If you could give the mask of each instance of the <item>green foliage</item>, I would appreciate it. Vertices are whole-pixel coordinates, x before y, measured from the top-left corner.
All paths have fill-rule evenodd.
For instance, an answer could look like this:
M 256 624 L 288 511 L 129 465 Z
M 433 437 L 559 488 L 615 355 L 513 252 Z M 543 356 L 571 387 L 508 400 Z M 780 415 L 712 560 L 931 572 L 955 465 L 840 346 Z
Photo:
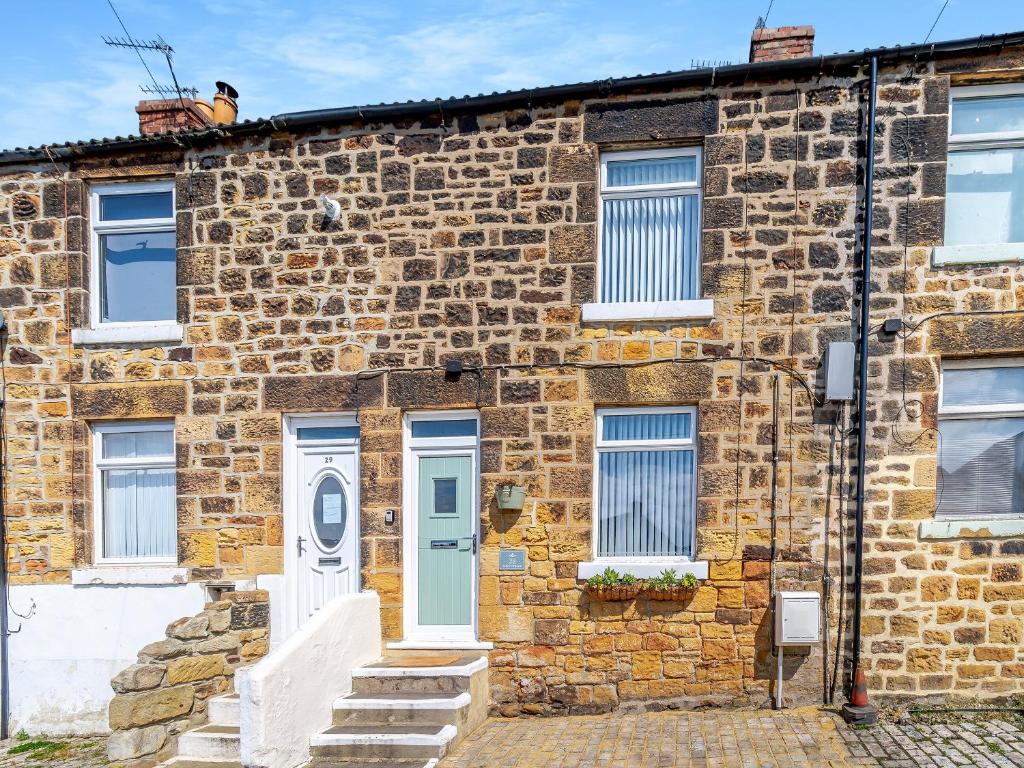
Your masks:
M 622 585 L 632 585 L 638 583 L 638 579 L 635 575 L 628 573 L 621 574 L 611 567 L 607 567 L 604 571 L 589 578 L 586 583 L 591 587 L 608 587 Z
M 44 739 L 39 739 L 35 740 L 23 740 L 18 744 L 8 750 L 9 754 L 14 755 L 28 753 L 31 759 L 42 759 L 67 750 L 70 746 L 63 742 L 57 742 Z
M 695 588 L 698 584 L 696 577 L 691 573 L 687 573 L 680 577 L 676 573 L 675 569 L 664 569 L 660 575 L 647 581 L 647 587 L 657 589 L 668 589 L 674 587 Z

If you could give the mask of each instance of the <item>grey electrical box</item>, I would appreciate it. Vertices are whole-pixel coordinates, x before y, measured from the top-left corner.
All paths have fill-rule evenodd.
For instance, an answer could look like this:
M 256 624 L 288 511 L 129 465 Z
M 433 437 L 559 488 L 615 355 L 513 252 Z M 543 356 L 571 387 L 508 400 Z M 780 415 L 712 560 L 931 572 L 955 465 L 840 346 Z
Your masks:
M 796 646 L 814 644 L 820 640 L 820 629 L 821 609 L 820 596 L 817 592 L 805 591 L 776 592 L 775 599 L 775 642 L 777 646 Z
M 826 354 L 825 365 L 826 384 L 825 389 L 825 399 L 829 401 L 852 401 L 854 393 L 854 376 L 855 346 L 853 342 L 831 342 L 828 346 Z

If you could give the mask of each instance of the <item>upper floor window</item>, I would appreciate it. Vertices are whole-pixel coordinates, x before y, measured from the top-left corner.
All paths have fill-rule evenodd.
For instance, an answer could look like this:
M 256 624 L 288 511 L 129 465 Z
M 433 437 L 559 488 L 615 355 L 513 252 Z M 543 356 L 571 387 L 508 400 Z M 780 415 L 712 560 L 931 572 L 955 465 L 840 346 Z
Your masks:
M 693 552 L 696 496 L 696 409 L 692 407 L 649 407 L 645 408 L 613 408 L 597 410 L 596 471 L 596 551 L 598 558 L 690 558 Z
M 1009 515 L 1024 515 L 1024 360 L 987 360 L 983 361 L 954 361 L 943 364 L 939 411 L 939 461 L 937 485 L 937 517 L 950 517 Z
M 698 146 L 681 148 L 606 153 L 601 156 L 599 261 L 596 303 L 584 305 L 584 320 L 648 319 L 709 316 L 709 302 L 700 301 L 700 246 L 702 173 L 701 150 Z
M 944 245 L 936 250 L 936 262 L 980 262 L 1024 259 L 1024 84 L 958 87 L 952 90 L 949 128 Z
M 93 259 L 91 290 L 92 326 L 164 323 L 173 324 L 176 318 L 176 244 L 174 186 L 172 181 L 95 185 L 91 191 L 91 220 Z
M 94 507 L 97 563 L 175 563 L 177 558 L 177 534 L 174 425 L 169 421 L 93 425 Z

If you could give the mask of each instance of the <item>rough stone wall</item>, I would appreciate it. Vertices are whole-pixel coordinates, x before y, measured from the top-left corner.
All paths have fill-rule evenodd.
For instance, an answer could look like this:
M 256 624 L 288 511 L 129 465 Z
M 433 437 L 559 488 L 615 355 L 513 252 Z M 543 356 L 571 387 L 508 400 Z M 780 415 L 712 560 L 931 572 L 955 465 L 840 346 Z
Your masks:
M 111 682 L 115 695 L 109 706 L 109 723 L 112 732 L 108 739 L 109 760 L 134 768 L 154 765 L 174 755 L 177 735 L 207 721 L 207 704 L 210 698 L 232 690 L 234 671 L 240 666 L 252 663 L 266 654 L 269 646 L 269 605 L 267 592 L 254 590 L 224 593 L 223 599 L 206 604 L 204 612 L 177 620 L 167 627 L 165 639 L 149 644 L 139 651 L 137 663 L 121 671 Z
M 949 85 L 986 82 L 985 69 L 994 72 L 997 80 L 1019 80 L 1024 61 L 1018 50 L 982 62 L 963 60 L 935 63 L 935 77 L 881 92 L 878 204 L 887 225 L 876 228 L 874 326 L 887 317 L 903 317 L 908 330 L 894 338 L 874 337 L 869 377 L 868 496 L 866 519 L 864 658 L 871 688 L 890 696 L 957 695 L 972 697 L 1004 696 L 1024 690 L 1024 656 L 1021 651 L 1024 577 L 1020 563 L 1024 540 L 966 522 L 948 539 L 924 539 L 919 533 L 920 522 L 934 519 L 937 505 L 937 413 L 940 364 L 943 359 L 1019 356 L 1024 353 L 1024 274 L 1018 264 L 933 266 L 930 246 L 942 245 Z
M 11 567 L 16 580 L 67 580 L 69 569 L 90 559 L 87 422 L 97 419 L 174 416 L 178 446 L 179 558 L 196 579 L 246 576 L 282 570 L 281 413 L 357 410 L 361 424 L 363 584 L 381 592 L 386 635 L 401 634 L 401 412 L 411 408 L 477 407 L 482 420 L 481 636 L 496 643 L 491 676 L 494 702 L 504 712 L 606 709 L 636 699 L 724 696 L 731 701 L 764 701 L 773 672 L 768 623 L 772 394 L 778 384 L 780 439 L 774 572 L 779 589 L 820 589 L 826 567 L 838 578 L 838 483 L 828 483 L 829 439 L 835 408 L 812 408 L 800 381 L 814 388 L 826 343 L 853 337 L 862 79 L 822 77 L 807 83 L 761 83 L 579 103 L 394 126 L 352 126 L 299 138 L 281 134 L 176 158 L 145 155 L 76 165 L 67 195 L 46 166 L 8 174 L 0 183 L 2 300 L 8 320 Z M 596 405 L 680 404 L 699 405 L 698 556 L 711 561 L 711 578 L 687 604 L 592 602 L 579 587 L 576 563 L 590 558 L 593 415 Z M 716 301 L 711 322 L 582 324 L 578 307 L 595 296 L 598 149 L 682 143 L 704 144 L 703 293 Z M 86 177 L 123 171 L 176 174 L 179 211 L 179 319 L 188 330 L 180 348 L 69 347 L 65 311 L 73 326 L 84 322 L 87 276 L 81 194 Z M 1008 269 L 964 270 L 942 279 L 929 267 L 926 246 L 941 237 L 948 75 L 930 71 L 894 88 L 901 69 L 883 73 L 875 242 L 877 321 L 901 303 L 902 232 L 909 231 L 917 308 L 954 300 L 965 309 L 1018 301 Z M 930 551 L 898 517 L 898 492 L 934 489 L 934 443 L 898 451 L 890 437 L 899 349 L 877 341 L 872 369 L 870 561 L 898 548 L 922 554 L 941 576 L 948 555 Z M 868 590 L 868 661 L 906 663 L 887 600 L 897 599 L 904 616 L 924 604 L 915 590 L 895 599 L 883 571 L 871 571 Z M 821 648 L 788 657 L 786 692 L 803 701 L 820 696 Z M 530 488 L 522 513 L 498 512 L 492 489 L 508 479 Z M 454 383 L 417 368 L 441 365 L 451 357 L 485 368 Z M 528 549 L 526 574 L 498 572 L 500 547 Z M 891 142 L 896 106 L 909 113 L 911 158 Z M 325 226 L 315 198 L 323 191 L 344 207 L 340 223 Z M 876 667 L 872 683 L 885 689 L 889 678 L 923 680 L 924 672 Z M 400 510 L 395 526 L 383 522 L 388 508 Z

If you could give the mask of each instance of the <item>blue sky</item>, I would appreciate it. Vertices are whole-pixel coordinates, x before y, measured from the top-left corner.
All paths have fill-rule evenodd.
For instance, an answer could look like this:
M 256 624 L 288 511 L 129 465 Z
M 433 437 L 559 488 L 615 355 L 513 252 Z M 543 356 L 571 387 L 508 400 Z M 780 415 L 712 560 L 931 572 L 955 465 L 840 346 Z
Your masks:
M 751 28 L 770 0 L 569 0 L 469 0 L 338 2 L 330 0 L 113 0 L 130 32 L 137 38 L 163 37 L 175 47 L 175 68 L 181 83 L 195 85 L 209 98 L 215 79 L 227 80 L 239 90 L 241 118 L 254 118 L 286 111 L 476 93 L 686 68 L 695 60 L 746 61 Z M 99 37 L 121 32 L 106 0 L 48 0 L 29 2 L 7 1 L 4 13 L 5 40 L 0 52 L 0 103 L 5 115 L 0 127 L 0 148 L 132 133 L 138 128 L 134 107 L 148 76 L 134 53 L 106 48 Z M 817 27 L 816 51 L 822 53 L 922 41 L 944 0 L 774 0 L 769 26 L 810 23 Z M 931 38 L 937 40 L 1024 29 L 1024 3 L 1017 0 L 951 0 Z M 163 58 L 149 56 L 150 67 L 161 82 L 170 81 Z

